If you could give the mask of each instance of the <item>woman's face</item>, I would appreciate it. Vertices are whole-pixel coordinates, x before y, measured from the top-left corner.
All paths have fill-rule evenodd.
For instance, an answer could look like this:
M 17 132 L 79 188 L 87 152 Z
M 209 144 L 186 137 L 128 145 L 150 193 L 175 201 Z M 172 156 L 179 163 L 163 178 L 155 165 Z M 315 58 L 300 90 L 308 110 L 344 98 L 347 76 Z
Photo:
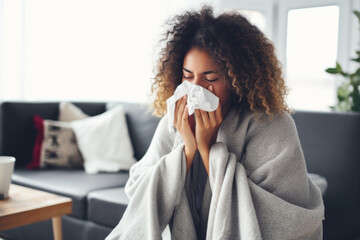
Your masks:
M 210 85 L 213 87 L 214 93 L 220 100 L 223 114 L 224 116 L 229 109 L 230 103 L 230 95 L 229 91 L 225 85 L 225 79 L 222 79 L 220 72 L 220 69 L 216 63 L 207 52 L 208 51 L 198 47 L 194 47 L 189 50 L 185 56 L 183 64 L 183 76 L 182 81 L 188 81 L 192 83 L 203 87 L 209 90 Z

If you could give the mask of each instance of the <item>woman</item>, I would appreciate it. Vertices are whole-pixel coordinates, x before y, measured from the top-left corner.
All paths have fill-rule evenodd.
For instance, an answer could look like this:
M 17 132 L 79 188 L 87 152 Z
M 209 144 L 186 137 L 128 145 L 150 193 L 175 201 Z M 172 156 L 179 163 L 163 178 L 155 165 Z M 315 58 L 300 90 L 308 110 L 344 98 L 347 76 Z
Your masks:
M 172 239 L 321 239 L 324 208 L 320 190 L 308 179 L 305 161 L 295 126 L 284 100 L 287 91 L 273 45 L 259 30 L 239 14 L 229 13 L 214 17 L 211 8 L 203 7 L 200 12 L 190 12 L 177 16 L 170 22 L 171 28 L 166 34 L 167 43 L 161 54 L 156 77 L 152 89 L 155 96 L 154 105 L 157 115 L 164 116 L 160 122 L 148 151 L 142 160 L 133 166 L 130 171 L 130 177 L 125 189 L 130 201 L 123 218 L 107 239 L 160 239 L 165 226 L 170 225 Z M 176 102 L 174 121 L 175 133 L 169 132 L 166 111 L 166 101 L 183 81 L 188 81 L 207 89 L 218 97 L 220 101 L 217 109 L 211 113 L 196 108 L 195 115 L 189 116 L 186 96 Z

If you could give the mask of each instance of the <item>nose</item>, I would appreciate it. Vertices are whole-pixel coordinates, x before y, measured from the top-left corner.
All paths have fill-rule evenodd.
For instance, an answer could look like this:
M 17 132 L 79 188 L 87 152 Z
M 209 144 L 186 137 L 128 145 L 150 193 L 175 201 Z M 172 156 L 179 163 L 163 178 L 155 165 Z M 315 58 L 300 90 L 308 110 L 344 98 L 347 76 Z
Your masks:
M 207 87 L 208 84 L 199 76 L 195 75 L 193 79 L 192 78 L 192 83 L 200 86 L 204 88 L 208 88 Z

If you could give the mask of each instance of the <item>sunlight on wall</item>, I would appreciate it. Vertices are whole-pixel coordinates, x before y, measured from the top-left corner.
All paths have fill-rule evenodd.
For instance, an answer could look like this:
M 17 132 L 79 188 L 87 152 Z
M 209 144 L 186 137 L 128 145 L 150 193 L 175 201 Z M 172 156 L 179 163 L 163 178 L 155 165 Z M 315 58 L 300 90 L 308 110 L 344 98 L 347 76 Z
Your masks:
M 10 1 L 2 1 L 2 8 L 7 10 L 2 12 L 2 28 L 0 34 L 2 42 L 1 70 L 0 93 L 0 97 L 4 99 L 19 99 L 23 93 L 23 47 L 23 24 L 22 17 L 23 13 L 22 2 L 21 0 L 14 0 Z
M 106 0 L 73 0 L 69 1 L 59 0 L 34 0 L 26 1 L 25 10 L 25 99 L 34 100 L 68 99 L 73 100 L 112 100 L 145 101 L 150 88 L 150 82 L 152 75 L 153 49 L 159 34 L 158 27 L 165 17 L 158 13 L 165 12 L 164 5 L 159 0 L 155 6 L 153 2 L 127 2 L 126 6 L 122 1 Z M 157 9 L 157 11 L 149 11 L 149 9 Z

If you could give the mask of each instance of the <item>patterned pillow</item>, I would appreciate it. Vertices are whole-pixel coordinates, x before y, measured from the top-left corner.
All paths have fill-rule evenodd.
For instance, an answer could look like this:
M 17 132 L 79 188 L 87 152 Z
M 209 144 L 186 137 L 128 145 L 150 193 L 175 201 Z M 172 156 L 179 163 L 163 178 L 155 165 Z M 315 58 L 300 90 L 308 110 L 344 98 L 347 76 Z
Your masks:
M 37 131 L 37 135 L 34 149 L 32 162 L 27 167 L 31 169 L 34 168 L 56 167 L 67 168 L 76 168 L 83 167 L 83 163 L 84 161 L 77 145 L 76 139 L 69 122 L 64 122 L 49 120 L 45 120 L 36 114 L 33 119 L 35 127 Z

